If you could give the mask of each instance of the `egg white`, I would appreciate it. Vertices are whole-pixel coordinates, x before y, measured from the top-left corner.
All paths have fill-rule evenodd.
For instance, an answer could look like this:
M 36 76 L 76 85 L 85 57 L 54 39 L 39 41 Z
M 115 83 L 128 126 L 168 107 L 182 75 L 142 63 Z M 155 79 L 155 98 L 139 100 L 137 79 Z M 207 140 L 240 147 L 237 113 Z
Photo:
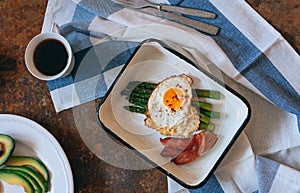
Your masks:
M 195 107 L 191 107 L 192 91 L 192 81 L 191 77 L 183 74 L 183 75 L 169 77 L 158 84 L 148 99 L 147 108 L 145 123 L 147 126 L 158 130 L 161 134 L 169 136 L 177 136 L 188 137 L 194 131 L 198 130 L 199 124 L 200 123 L 199 119 L 198 112 Z M 179 90 L 180 95 L 178 97 L 180 101 L 180 108 L 171 108 L 167 106 L 164 102 L 164 94 L 170 89 Z

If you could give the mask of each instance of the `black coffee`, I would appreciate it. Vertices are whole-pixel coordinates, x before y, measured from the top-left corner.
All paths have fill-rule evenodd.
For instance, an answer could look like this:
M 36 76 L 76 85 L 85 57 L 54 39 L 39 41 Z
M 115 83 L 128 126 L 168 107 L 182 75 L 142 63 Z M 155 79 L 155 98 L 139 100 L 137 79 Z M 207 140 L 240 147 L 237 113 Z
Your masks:
M 33 58 L 36 68 L 43 74 L 51 76 L 60 73 L 66 66 L 68 58 L 68 54 L 66 49 L 64 45 L 62 43 L 55 39 L 47 39 L 38 44 L 34 52 Z

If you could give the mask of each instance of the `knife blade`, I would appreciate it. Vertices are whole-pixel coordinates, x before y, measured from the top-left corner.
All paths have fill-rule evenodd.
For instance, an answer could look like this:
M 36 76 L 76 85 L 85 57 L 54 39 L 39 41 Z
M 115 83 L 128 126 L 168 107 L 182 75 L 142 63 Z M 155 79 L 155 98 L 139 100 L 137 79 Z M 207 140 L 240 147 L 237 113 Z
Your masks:
M 217 35 L 219 31 L 219 27 L 200 21 L 195 20 L 176 14 L 159 10 L 152 8 L 148 7 L 150 8 L 138 9 L 134 9 L 134 10 L 147 14 L 170 20 L 171 21 L 176 22 L 183 25 L 187 26 L 206 33 L 209 34 L 213 35 Z
M 159 4 L 159 5 L 158 9 L 161 10 L 171 12 L 179 13 L 192 16 L 207 18 L 215 18 L 217 14 L 206 11 L 198 9 L 189 8 L 176 6 L 169 5 L 163 4 Z

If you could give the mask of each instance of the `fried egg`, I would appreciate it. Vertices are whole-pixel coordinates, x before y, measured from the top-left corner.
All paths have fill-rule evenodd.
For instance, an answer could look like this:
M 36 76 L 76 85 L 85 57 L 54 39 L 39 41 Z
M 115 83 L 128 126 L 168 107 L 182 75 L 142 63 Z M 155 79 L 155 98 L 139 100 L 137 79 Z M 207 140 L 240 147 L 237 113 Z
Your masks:
M 191 105 L 192 93 L 192 85 L 193 79 L 187 75 L 183 74 L 178 76 L 172 76 L 167 78 L 158 84 L 151 94 L 148 100 L 146 114 L 145 125 L 151 128 L 158 130 L 162 134 L 168 136 L 176 136 L 189 137 L 192 132 L 198 130 L 199 124 L 200 122 L 197 109 Z

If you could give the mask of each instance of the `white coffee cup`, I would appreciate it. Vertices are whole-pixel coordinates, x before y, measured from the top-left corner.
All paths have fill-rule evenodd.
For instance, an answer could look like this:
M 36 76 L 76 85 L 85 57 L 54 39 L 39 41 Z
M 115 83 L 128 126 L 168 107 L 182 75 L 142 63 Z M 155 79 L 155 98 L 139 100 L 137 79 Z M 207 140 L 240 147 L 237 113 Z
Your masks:
M 74 55 L 71 48 L 69 43 L 63 36 L 58 33 L 53 31 L 54 32 L 41 33 L 34 37 L 29 43 L 26 48 L 25 53 L 25 63 L 27 68 L 32 75 L 38 79 L 48 81 L 67 76 L 69 74 L 70 74 L 74 66 L 75 61 L 74 60 Z M 48 60 L 43 62 L 47 63 L 52 63 L 52 59 L 54 60 L 52 66 L 46 68 L 51 69 L 56 72 L 49 73 L 45 70 L 40 70 L 46 67 L 41 68 L 43 60 Z M 55 57 L 55 51 L 59 54 L 64 56 L 63 61 L 66 64 L 60 64 L 61 67 L 54 66 L 61 62 L 54 61 L 60 57 Z M 44 48 L 45 50 L 47 45 L 55 45 L 59 46 L 61 51 L 58 51 L 59 49 L 48 49 L 48 53 L 42 53 Z M 38 54 L 41 52 L 40 57 Z M 42 49 L 40 48 L 45 47 Z

